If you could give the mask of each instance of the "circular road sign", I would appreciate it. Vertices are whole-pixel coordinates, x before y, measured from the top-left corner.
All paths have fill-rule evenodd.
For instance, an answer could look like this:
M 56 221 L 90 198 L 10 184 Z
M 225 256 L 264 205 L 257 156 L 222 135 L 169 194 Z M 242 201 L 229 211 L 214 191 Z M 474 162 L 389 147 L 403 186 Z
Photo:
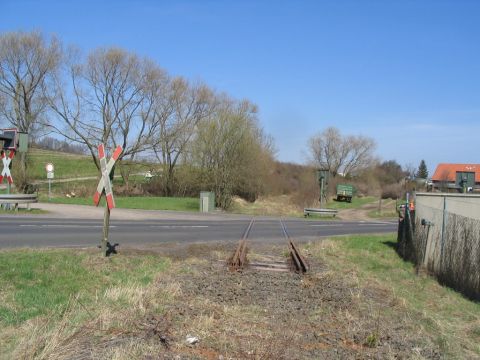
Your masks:
M 47 163 L 45 167 L 47 172 L 53 172 L 54 170 L 54 165 L 51 163 Z

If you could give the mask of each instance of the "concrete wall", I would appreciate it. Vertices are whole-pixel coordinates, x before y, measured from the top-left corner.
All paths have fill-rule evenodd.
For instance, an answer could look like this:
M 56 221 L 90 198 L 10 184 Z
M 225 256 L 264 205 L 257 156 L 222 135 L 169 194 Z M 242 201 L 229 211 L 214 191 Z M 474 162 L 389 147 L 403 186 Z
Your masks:
M 423 265 L 432 272 L 437 273 L 441 272 L 441 258 L 445 249 L 450 245 L 447 242 L 455 241 L 456 237 L 449 225 L 448 220 L 450 214 L 459 215 L 466 218 L 480 221 L 480 195 L 474 194 L 458 194 L 416 193 L 415 198 L 416 221 L 417 227 L 416 232 L 418 238 L 422 237 L 426 238 L 425 249 L 425 255 L 423 261 Z M 423 218 L 430 223 L 430 226 L 421 226 L 420 223 Z M 480 245 L 471 243 L 473 249 Z
M 478 220 L 480 220 L 480 194 L 455 194 L 433 193 L 417 193 L 415 196 L 415 202 L 417 213 L 417 217 L 429 218 L 429 217 L 435 216 L 436 212 L 444 210 L 450 213 Z

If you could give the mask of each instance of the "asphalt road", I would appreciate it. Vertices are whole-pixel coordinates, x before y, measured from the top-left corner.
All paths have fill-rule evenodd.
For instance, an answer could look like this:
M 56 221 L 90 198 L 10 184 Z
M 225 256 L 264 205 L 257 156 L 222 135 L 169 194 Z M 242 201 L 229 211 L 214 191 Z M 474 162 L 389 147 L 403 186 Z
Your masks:
M 217 241 L 238 241 L 249 223 L 248 219 L 227 219 L 221 220 L 216 219 L 198 220 L 112 220 L 110 224 L 110 242 L 129 246 L 168 243 L 175 242 L 183 243 Z M 66 219 L 44 218 L 36 216 L 8 216 L 0 218 L 0 248 L 27 247 L 87 247 L 99 245 L 102 235 L 103 220 L 81 219 Z M 397 228 L 397 221 L 318 221 L 298 219 L 286 219 L 285 223 L 290 236 L 297 241 L 306 241 L 334 235 L 377 233 L 395 232 Z M 271 243 L 284 241 L 279 220 L 274 218 L 257 218 L 249 237 L 252 242 L 267 242 Z

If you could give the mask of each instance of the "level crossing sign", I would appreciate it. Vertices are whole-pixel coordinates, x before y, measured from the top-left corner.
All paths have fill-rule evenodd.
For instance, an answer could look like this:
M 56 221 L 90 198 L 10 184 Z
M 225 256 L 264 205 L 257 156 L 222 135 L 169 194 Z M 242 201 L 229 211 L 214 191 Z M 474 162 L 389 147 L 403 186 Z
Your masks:
M 110 173 L 116 161 L 120 155 L 123 150 L 121 146 L 117 146 L 117 147 L 107 164 L 104 145 L 100 144 L 98 148 L 100 164 L 101 168 L 101 178 L 99 182 L 95 193 L 93 199 L 95 205 L 98 206 L 101 197 L 104 191 L 105 192 L 107 203 L 109 210 L 115 208 L 115 204 L 112 187 L 110 179 Z
M 0 183 L 2 183 L 4 178 L 6 178 L 9 184 L 13 184 L 13 179 L 11 175 L 10 168 L 10 164 L 15 154 L 15 152 L 14 151 L 10 151 L 9 155 L 7 158 L 5 151 L 2 151 L 1 156 L 1 157 L 3 164 L 3 168 L 2 172 L 0 176 Z

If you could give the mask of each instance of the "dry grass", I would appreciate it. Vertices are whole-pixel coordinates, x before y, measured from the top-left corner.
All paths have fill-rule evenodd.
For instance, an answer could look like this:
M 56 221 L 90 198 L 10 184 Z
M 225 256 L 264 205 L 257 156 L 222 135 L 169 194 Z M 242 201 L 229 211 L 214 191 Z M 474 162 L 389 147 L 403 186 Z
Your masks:
M 393 295 L 391 301 L 405 311 L 405 317 L 419 337 L 428 334 L 447 357 L 458 358 L 475 358 L 480 357 L 480 304 L 467 300 L 458 293 L 437 283 L 435 279 L 423 273 L 416 275 L 414 266 L 401 260 L 391 247 L 392 243 L 387 238 L 362 236 L 324 242 L 315 244 L 308 250 L 313 254 L 319 257 L 340 275 L 350 278 L 352 283 L 362 288 L 368 287 L 376 289 L 382 293 L 389 293 Z
M 447 357 L 472 358 L 479 356 L 480 318 L 478 306 L 439 286 L 426 276 L 416 276 L 411 265 L 402 262 L 385 242 L 390 240 L 389 236 L 346 238 L 309 244 L 303 249 L 314 270 L 304 277 L 288 273 L 260 272 L 229 273 L 220 261 L 228 258 L 228 252 L 220 246 L 197 245 L 178 249 L 168 268 L 156 273 L 151 282 L 136 281 L 127 283 L 121 281 L 96 292 L 91 302 L 84 302 L 81 292 L 71 296 L 60 316 L 43 315 L 0 329 L 1 359 L 214 359 L 270 359 L 329 358 L 407 358 L 418 359 Z M 271 245 L 250 250 L 251 258 L 265 261 L 282 258 L 282 249 Z M 81 262 L 92 271 L 119 271 L 118 264 L 105 265 L 99 258 L 86 256 Z M 199 337 L 199 343 L 190 346 L 185 340 L 188 335 Z M 125 273 L 135 271 L 135 261 L 125 262 Z M 129 256 L 140 259 L 151 254 L 133 251 Z
M 232 208 L 230 209 L 232 212 L 253 215 L 270 215 L 291 216 L 296 217 L 303 216 L 303 209 L 296 205 L 292 205 L 291 196 L 285 195 L 279 196 L 261 197 L 253 203 L 250 203 L 238 197 L 234 197 Z

